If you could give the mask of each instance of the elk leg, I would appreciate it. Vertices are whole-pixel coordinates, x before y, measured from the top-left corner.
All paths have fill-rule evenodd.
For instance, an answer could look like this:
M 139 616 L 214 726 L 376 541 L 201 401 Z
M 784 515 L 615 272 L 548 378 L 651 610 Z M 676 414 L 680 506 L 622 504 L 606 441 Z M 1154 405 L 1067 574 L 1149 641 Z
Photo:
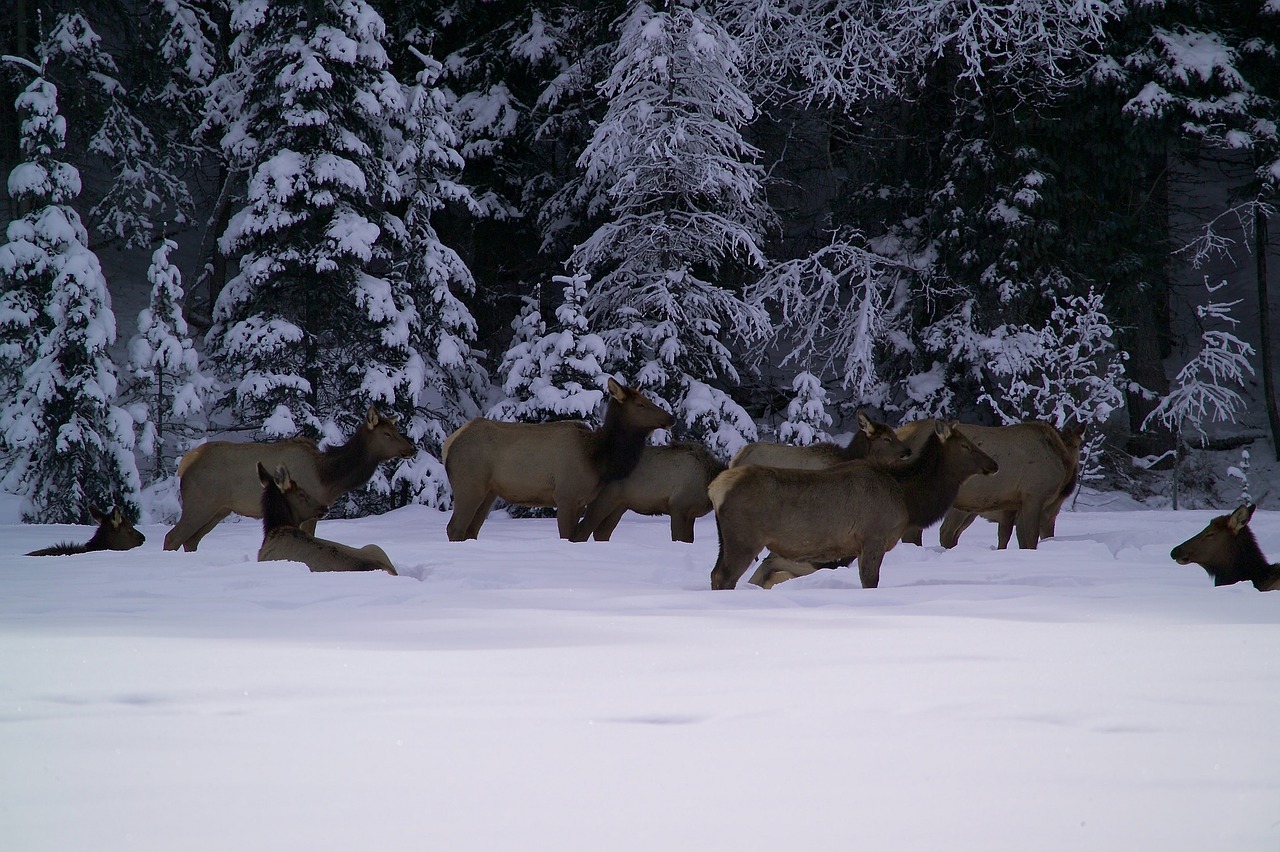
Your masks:
M 671 515 L 671 540 L 689 543 L 694 543 L 694 525 L 696 518 L 692 513 L 684 512 L 673 508 Z
M 1045 501 L 1032 499 L 1024 502 L 1017 515 L 1016 528 L 1019 549 L 1037 549 L 1039 528 Z
M 454 508 L 446 529 L 449 541 L 459 541 L 478 537 L 479 529 L 486 517 L 496 496 L 489 492 L 475 492 L 471 490 L 455 487 L 454 494 Z
M 814 573 L 819 568 L 813 564 L 786 559 L 770 553 L 762 562 L 750 580 L 752 584 L 768 589 L 788 580 Z
M 556 507 L 558 532 L 561 539 L 572 541 L 585 541 L 587 537 L 577 538 L 576 533 L 585 508 L 584 504 L 580 502 L 572 502 L 570 503 L 557 503 Z
M 977 514 L 952 508 L 947 511 L 939 532 L 940 542 L 943 547 L 948 549 L 953 548 L 958 544 L 958 540 L 963 531 L 971 525 Z
M 607 541 L 617 520 L 601 535 L 601 531 L 604 525 L 613 514 L 617 504 L 609 487 L 605 487 L 598 496 L 587 505 L 585 512 L 577 523 L 574 531 L 570 538 L 576 542 L 585 542 L 594 532 L 597 541 Z M 624 506 L 617 514 L 618 519 L 625 510 Z
M 1014 510 L 1006 510 L 1001 512 L 997 520 L 998 526 L 998 543 L 997 548 L 1001 550 L 1006 549 L 1013 533 L 1018 513 Z
M 880 569 L 884 554 L 884 549 L 877 544 L 867 543 L 858 558 L 859 574 L 861 582 L 863 588 L 878 588 Z
M 616 509 L 606 517 L 591 533 L 596 541 L 609 541 L 612 533 L 628 509 L 624 506 Z
M 200 523 L 193 520 L 196 512 L 192 509 L 185 509 L 175 526 L 165 535 L 163 550 L 175 551 L 182 547 L 203 527 Z
M 719 526 L 719 518 L 717 518 L 717 531 L 719 539 L 719 549 L 716 563 L 711 573 L 711 585 L 713 589 L 720 590 L 734 589 L 739 580 L 759 553 L 762 546 L 757 546 L 753 549 L 748 545 L 736 542 L 726 542 L 723 531 Z
M 909 525 L 905 529 L 901 539 L 902 542 L 922 546 L 922 528 Z
M 183 542 L 182 546 L 186 552 L 191 552 L 196 550 L 201 539 L 230 514 L 230 511 L 222 511 L 217 514 Z
M 466 538 L 471 539 L 478 539 L 479 530 L 486 519 L 497 499 L 497 494 L 493 492 L 487 492 L 477 507 L 466 530 Z

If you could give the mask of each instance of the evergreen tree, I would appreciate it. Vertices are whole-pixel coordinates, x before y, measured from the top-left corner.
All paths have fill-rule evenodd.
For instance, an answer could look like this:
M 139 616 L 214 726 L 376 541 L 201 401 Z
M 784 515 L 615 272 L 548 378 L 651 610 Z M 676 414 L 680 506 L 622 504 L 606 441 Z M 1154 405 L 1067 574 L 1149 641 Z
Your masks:
M 635 384 L 671 405 L 682 433 L 708 442 L 714 451 L 727 457 L 756 434 L 749 417 L 724 391 L 707 382 L 716 377 L 733 384 L 739 379 L 733 357 L 722 337 L 758 338 L 765 330 L 765 313 L 722 284 L 765 264 L 758 240 L 769 217 L 761 191 L 761 170 L 752 161 L 757 151 L 745 142 L 740 130 L 756 115 L 740 74 L 741 57 L 731 37 L 705 10 L 676 5 L 663 12 L 637 1 L 622 21 L 611 74 L 599 89 L 610 105 L 578 162 L 584 176 L 568 189 L 601 224 L 573 252 L 569 264 L 578 273 L 591 274 L 595 283 L 587 305 L 588 315 L 610 347 L 608 370 L 630 377 Z
M 831 441 L 831 436 L 824 430 L 833 423 L 831 416 L 827 413 L 828 395 L 820 380 L 811 373 L 804 371 L 797 374 L 791 384 L 795 395 L 788 404 L 786 420 L 778 428 L 778 442 L 800 446 L 805 446 L 820 442 Z
M 543 422 L 568 418 L 595 421 L 604 395 L 603 383 L 608 379 L 601 366 L 607 351 L 600 336 L 590 333 L 583 309 L 587 296 L 587 276 L 555 276 L 552 280 L 563 287 L 563 300 L 556 311 L 556 321 L 549 330 L 542 321 L 533 301 L 518 320 L 517 334 L 502 363 L 503 390 L 507 397 L 491 410 L 490 416 L 497 419 L 521 422 Z
M 0 256 L 6 279 L 17 281 L 16 309 L 5 316 L 16 325 L 25 322 L 28 333 L 15 346 L 19 364 L 35 340 L 34 357 L 24 364 L 16 394 L 7 399 L 0 413 L 0 432 L 13 452 L 3 487 L 24 495 L 22 518 L 27 523 L 89 523 L 89 507 L 118 505 L 135 518 L 140 481 L 132 453 L 134 438 L 131 417 L 115 404 L 118 379 L 107 349 L 115 342 L 115 321 L 99 261 L 88 246 L 88 235 L 71 203 L 81 191 L 78 170 L 52 158 L 61 147 L 66 125 L 57 111 L 57 89 L 40 73 L 17 100 L 23 116 L 23 149 L 34 157 L 9 176 L 13 194 L 39 206 L 10 226 L 10 242 Z M 38 303 L 42 316 L 32 316 L 31 309 Z M 48 278 L 47 291 L 37 285 Z
M 410 347 L 413 306 L 405 303 L 388 273 L 404 229 L 391 221 L 385 205 L 396 193 L 394 168 L 385 155 L 386 127 L 404 108 L 402 89 L 388 73 L 383 21 L 364 1 L 270 2 L 250 0 L 235 7 L 232 16 L 232 67 L 211 85 L 209 111 L 225 119 L 221 144 L 231 160 L 250 172 L 247 205 L 234 215 L 221 240 L 223 252 L 239 255 L 239 272 L 219 294 L 208 339 L 210 353 L 231 385 L 225 404 L 243 421 L 260 426 L 267 438 L 305 433 L 340 441 L 371 403 L 394 404 L 414 360 Z
M 193 418 L 204 413 L 206 400 L 212 395 L 212 382 L 200 372 L 199 359 L 180 308 L 184 294 L 178 269 L 171 264 L 170 255 L 178 246 L 171 240 L 166 240 L 154 251 L 147 278 L 152 284 L 149 305 L 138 314 L 138 333 L 129 342 L 127 372 L 132 381 L 131 393 L 143 409 L 139 450 L 153 458 L 152 481 L 175 474 L 175 458 L 188 448 L 184 443 L 195 437 Z

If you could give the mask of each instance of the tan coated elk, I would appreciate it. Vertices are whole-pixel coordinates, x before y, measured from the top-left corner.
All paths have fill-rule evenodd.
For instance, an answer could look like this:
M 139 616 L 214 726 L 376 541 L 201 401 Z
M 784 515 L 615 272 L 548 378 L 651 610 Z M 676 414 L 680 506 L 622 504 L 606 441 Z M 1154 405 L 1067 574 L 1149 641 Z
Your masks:
M 997 464 L 951 425 L 940 423 L 906 464 L 880 465 L 864 461 L 847 462 L 820 470 L 796 470 L 751 465 L 727 470 L 713 481 L 709 489 L 716 516 L 721 548 L 710 578 L 714 589 L 732 589 L 764 547 L 772 551 L 751 581 L 767 587 L 794 576 L 810 573 L 820 567 L 837 567 L 857 559 L 863 588 L 876 588 L 884 554 L 895 546 L 909 522 L 925 527 L 941 518 L 961 485 L 970 475 L 995 473 Z
M 1201 532 L 1172 549 L 1170 556 L 1180 564 L 1198 563 L 1213 578 L 1215 587 L 1248 581 L 1259 591 L 1280 590 L 1280 564 L 1269 564 L 1263 554 L 1252 531 L 1248 525 L 1255 510 L 1254 504 L 1244 504 L 1229 514 L 1214 518 Z
M 375 544 L 358 549 L 336 542 L 316 537 L 300 528 L 305 521 L 322 517 L 328 507 L 312 497 L 293 480 L 286 466 L 279 465 L 273 476 L 260 462 L 257 467 L 261 490 L 260 510 L 263 526 L 263 540 L 258 553 L 258 561 L 291 561 L 305 563 L 311 572 L 364 571 L 383 570 L 393 575 L 397 573 L 384 551 Z
M 326 506 L 345 493 L 366 483 L 381 462 L 397 458 L 410 458 L 417 452 L 414 444 L 399 431 L 395 418 L 384 416 L 371 405 L 364 420 L 345 444 L 322 451 L 309 439 L 298 438 L 266 443 L 208 442 L 185 454 L 178 468 L 182 508 L 180 520 L 166 536 L 163 549 L 194 551 L 207 533 L 231 513 L 260 518 L 260 488 L 257 483 L 256 466 L 260 461 L 270 469 L 283 465 L 293 472 L 296 483 Z M 314 519 L 305 524 L 306 531 L 315 531 Z
M 91 538 L 83 544 L 63 543 L 27 553 L 26 556 L 53 556 L 70 555 L 103 550 L 125 551 L 141 546 L 145 541 L 145 536 L 134 527 L 132 523 L 117 505 L 108 515 L 96 507 L 89 507 L 90 516 L 97 522 L 98 526 Z
M 998 549 L 1006 549 L 1015 529 L 1020 549 L 1036 549 L 1040 539 L 1052 536 L 1058 511 L 1077 483 L 1083 427 L 1062 431 L 1045 422 L 1031 421 L 997 428 L 965 424 L 959 427 L 968 437 L 999 464 L 1001 470 L 995 476 L 971 478 L 961 486 L 953 506 L 946 514 L 939 532 L 941 544 L 948 549 L 957 545 L 960 534 L 980 515 L 998 523 Z M 905 424 L 898 429 L 898 434 L 909 447 L 918 443 L 936 421 L 923 420 Z M 903 540 L 920 545 L 922 538 L 919 526 L 910 525 Z
M 513 423 L 476 418 L 463 425 L 444 442 L 443 461 L 453 493 L 454 508 L 446 530 L 451 542 L 476 538 L 497 497 L 518 505 L 556 508 L 559 537 L 572 540 L 584 510 L 606 484 L 627 477 L 637 465 L 648 435 L 654 430 L 671 426 L 672 416 L 639 392 L 608 379 L 608 401 L 603 426 L 595 431 L 583 422 Z
M 592 535 L 598 541 L 607 541 L 627 510 L 647 515 L 669 515 L 672 541 L 694 542 L 694 520 L 709 513 L 712 508 L 707 491 L 709 483 L 726 468 L 700 443 L 683 442 L 667 446 L 644 446 L 636 468 L 626 477 L 606 483 L 597 496 L 587 507 L 574 535 L 574 541 L 584 541 Z
M 909 457 L 910 451 L 891 427 L 872 420 L 860 411 L 857 416 L 859 428 L 844 448 L 826 441 L 802 447 L 766 442 L 751 443 L 738 452 L 730 462 L 729 467 L 734 468 L 750 464 L 793 469 L 819 469 L 848 461 L 865 459 L 878 462 L 892 462 Z

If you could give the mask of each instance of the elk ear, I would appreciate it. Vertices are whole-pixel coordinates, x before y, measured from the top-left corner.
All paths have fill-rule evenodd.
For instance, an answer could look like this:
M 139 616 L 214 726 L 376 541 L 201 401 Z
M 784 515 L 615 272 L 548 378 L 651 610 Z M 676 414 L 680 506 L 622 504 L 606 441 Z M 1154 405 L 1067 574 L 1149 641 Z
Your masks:
M 275 481 L 261 462 L 257 462 L 257 470 L 260 483 L 264 488 Z
M 282 464 L 277 466 L 275 477 L 275 481 L 282 491 L 287 491 L 294 487 L 294 483 L 286 466 Z
M 1238 534 L 1250 521 L 1256 507 L 1254 504 L 1244 504 L 1231 513 L 1228 519 L 1228 528 L 1234 534 Z
M 874 435 L 874 424 L 870 420 L 863 412 L 859 411 L 856 415 L 861 430 L 866 433 L 869 437 Z
M 114 506 L 111 514 L 109 520 L 113 527 L 120 528 L 125 522 L 125 518 L 122 509 L 118 506 Z
M 935 431 L 941 440 L 945 442 L 950 439 L 954 424 L 939 420 L 935 424 Z
M 619 402 L 625 401 L 627 393 L 627 389 L 610 376 L 607 385 L 609 394 L 615 400 Z
M 375 406 L 371 405 L 368 410 L 366 417 L 366 428 L 371 429 L 375 428 L 379 423 L 381 418 Z
M 91 505 L 88 509 L 90 516 L 96 522 L 100 524 L 107 520 L 107 516 L 96 506 Z

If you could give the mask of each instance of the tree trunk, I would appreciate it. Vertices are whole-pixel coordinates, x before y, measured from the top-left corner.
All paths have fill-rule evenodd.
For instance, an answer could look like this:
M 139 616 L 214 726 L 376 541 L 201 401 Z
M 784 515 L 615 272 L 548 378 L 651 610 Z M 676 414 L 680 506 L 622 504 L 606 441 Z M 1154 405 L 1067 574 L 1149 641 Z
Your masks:
M 1268 218 L 1264 207 L 1260 203 L 1254 208 L 1255 242 L 1254 252 L 1256 263 L 1257 287 L 1260 312 L 1260 355 L 1265 401 L 1270 428 L 1273 450 L 1276 460 L 1280 462 L 1280 413 L 1277 409 L 1270 328 L 1270 306 L 1267 275 L 1268 227 Z

